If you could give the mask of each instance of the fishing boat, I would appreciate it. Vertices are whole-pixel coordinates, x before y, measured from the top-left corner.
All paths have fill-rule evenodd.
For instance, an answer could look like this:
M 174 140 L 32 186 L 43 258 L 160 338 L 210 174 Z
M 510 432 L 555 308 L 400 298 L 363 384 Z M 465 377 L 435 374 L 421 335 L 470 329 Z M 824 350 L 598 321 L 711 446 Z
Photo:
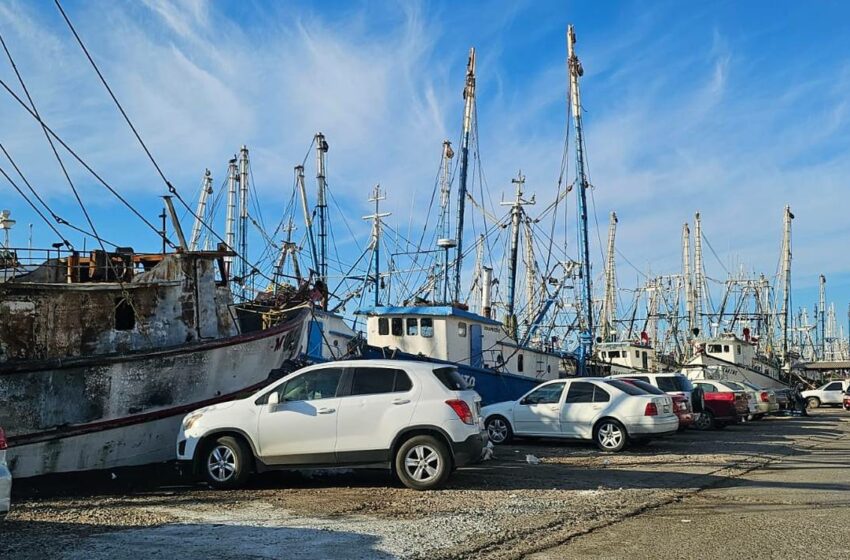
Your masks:
M 183 414 L 196 408 L 234 398 L 272 381 L 305 354 L 310 342 L 310 302 L 294 302 L 288 311 L 254 329 L 244 327 L 237 319 L 228 283 L 217 278 L 216 270 L 231 253 L 225 250 L 142 255 L 127 248 L 117 252 L 70 253 L 45 260 L 38 268 L 0 283 L 0 393 L 3 397 L 0 419 L 9 436 L 8 464 L 16 477 L 144 464 L 172 459 L 174 438 Z

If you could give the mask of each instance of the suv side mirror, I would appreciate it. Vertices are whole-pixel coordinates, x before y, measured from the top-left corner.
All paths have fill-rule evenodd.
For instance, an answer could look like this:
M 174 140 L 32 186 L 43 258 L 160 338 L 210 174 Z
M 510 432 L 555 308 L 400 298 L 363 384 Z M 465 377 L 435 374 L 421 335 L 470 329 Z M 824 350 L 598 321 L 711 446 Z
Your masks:
M 274 409 L 279 402 L 279 396 L 277 391 L 273 391 L 275 392 L 270 393 L 267 400 L 267 406 L 270 411 Z

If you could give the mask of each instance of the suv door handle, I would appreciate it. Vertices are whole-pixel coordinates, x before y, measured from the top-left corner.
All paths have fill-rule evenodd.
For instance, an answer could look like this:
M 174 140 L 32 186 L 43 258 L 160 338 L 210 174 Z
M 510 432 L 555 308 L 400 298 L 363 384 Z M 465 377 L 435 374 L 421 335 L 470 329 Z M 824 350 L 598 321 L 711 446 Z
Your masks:
M 330 414 L 335 412 L 337 410 L 334 408 L 321 408 L 317 410 L 318 414 Z
M 400 405 L 407 404 L 411 402 L 410 399 L 407 399 L 397 398 L 393 400 L 392 399 L 392 404 L 396 405 Z

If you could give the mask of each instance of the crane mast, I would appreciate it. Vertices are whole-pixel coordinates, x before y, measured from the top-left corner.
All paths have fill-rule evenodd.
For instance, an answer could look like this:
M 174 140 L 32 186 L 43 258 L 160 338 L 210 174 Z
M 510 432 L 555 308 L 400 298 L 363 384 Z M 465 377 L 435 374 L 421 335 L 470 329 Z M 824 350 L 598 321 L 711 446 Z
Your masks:
M 593 316 L 591 290 L 591 271 L 588 232 L 588 216 L 586 196 L 588 185 L 584 157 L 584 148 L 579 81 L 580 76 L 583 75 L 583 69 L 574 51 L 575 37 L 574 27 L 569 24 L 567 33 L 568 67 L 570 82 L 570 101 L 574 123 L 575 137 L 578 209 L 579 217 L 579 245 L 581 252 L 581 271 L 580 278 L 581 292 L 580 296 L 581 304 L 579 324 L 578 375 L 588 375 L 587 362 L 592 353 L 593 335 Z
M 463 239 L 465 204 L 467 191 L 469 145 L 475 96 L 475 48 L 470 48 L 465 85 L 463 94 L 465 102 L 460 152 L 460 172 L 458 194 L 457 227 L 456 235 L 454 292 L 453 296 L 456 301 L 461 301 L 461 279 L 463 252 Z
M 826 278 L 822 273 L 819 278 L 819 287 L 818 324 L 819 336 L 818 340 L 819 346 L 819 358 L 822 360 L 827 359 L 825 358 L 826 350 L 826 313 L 825 292 Z
M 511 179 L 515 187 L 515 200 L 511 202 L 501 202 L 502 206 L 511 206 L 511 237 L 509 255 L 509 275 L 505 327 L 509 334 L 515 339 L 517 338 L 517 322 L 515 310 L 515 292 L 517 276 L 517 269 L 520 223 L 523 213 L 522 206 L 534 204 L 534 200 L 523 200 L 523 187 L 525 179 L 520 170 L 516 179 Z

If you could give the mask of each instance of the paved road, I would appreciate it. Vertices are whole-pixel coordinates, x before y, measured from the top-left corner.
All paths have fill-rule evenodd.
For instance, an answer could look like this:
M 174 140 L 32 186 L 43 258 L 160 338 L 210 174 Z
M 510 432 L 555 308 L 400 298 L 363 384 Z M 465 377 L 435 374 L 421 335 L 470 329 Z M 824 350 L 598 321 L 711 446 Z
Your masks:
M 795 453 L 673 503 L 577 537 L 565 544 L 531 556 L 534 560 L 578 558 L 705 558 L 748 559 L 791 558 L 850 559 L 850 473 L 850 428 L 844 423 L 799 445 Z M 827 411 L 818 411 L 815 420 L 822 416 Z

